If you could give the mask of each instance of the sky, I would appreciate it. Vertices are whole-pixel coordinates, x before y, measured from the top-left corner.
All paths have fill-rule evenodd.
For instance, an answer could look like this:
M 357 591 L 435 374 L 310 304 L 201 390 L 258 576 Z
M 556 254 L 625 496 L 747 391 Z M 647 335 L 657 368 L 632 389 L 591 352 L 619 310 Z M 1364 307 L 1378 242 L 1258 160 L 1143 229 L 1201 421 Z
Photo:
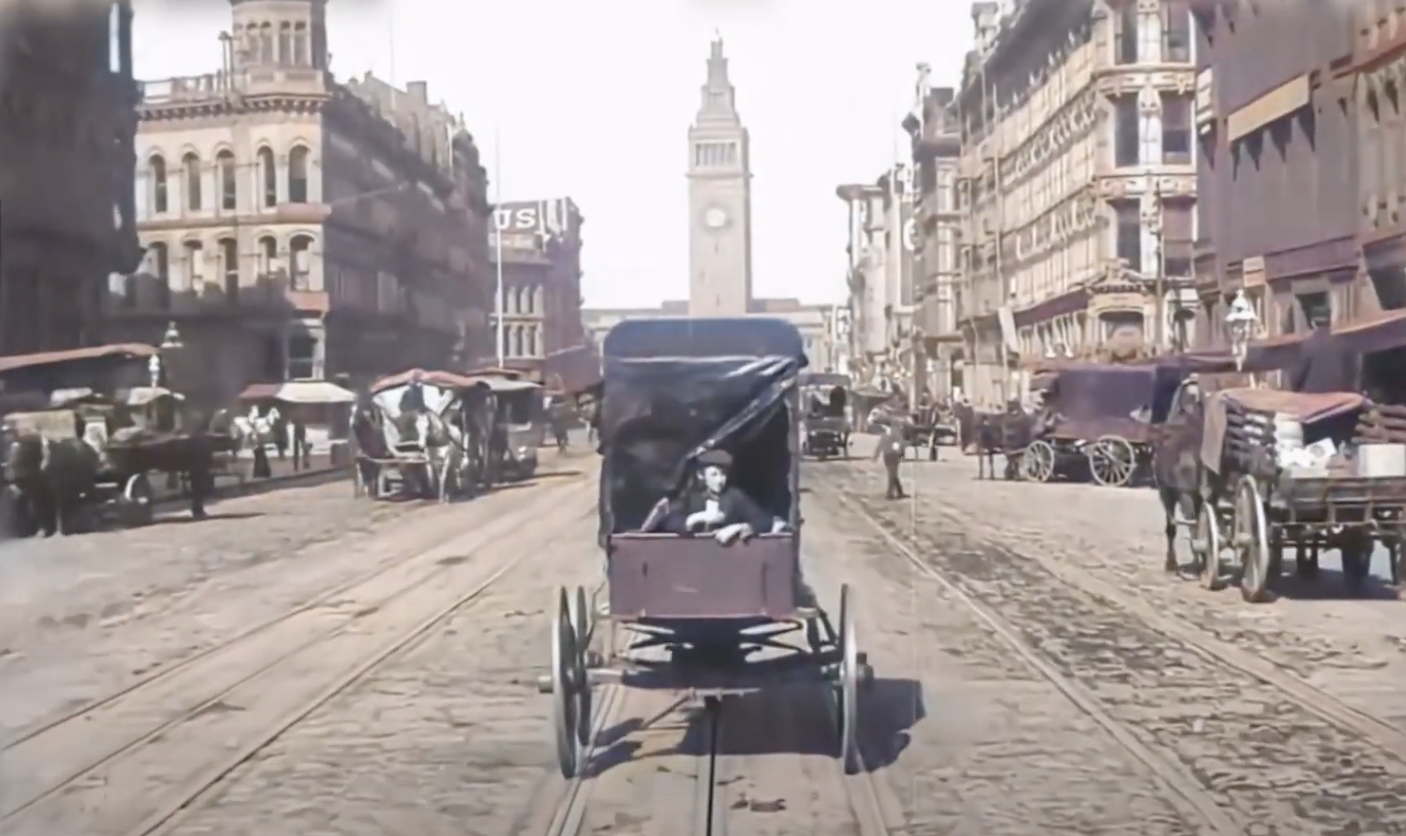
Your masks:
M 958 0 L 409 0 L 328 0 L 332 73 L 342 80 L 369 70 L 403 87 L 407 81 L 427 80 L 431 98 L 462 114 L 483 150 L 495 199 L 510 201 L 570 196 L 584 213 L 583 293 L 587 307 L 649 306 L 688 295 L 687 130 L 697 110 L 710 40 L 722 34 L 742 119 L 750 131 L 753 165 L 754 292 L 761 297 L 797 297 L 812 304 L 844 301 L 846 213 L 834 190 L 842 183 L 871 182 L 907 151 L 899 120 L 913 107 L 917 63 L 931 63 L 934 85 L 955 84 L 971 37 L 970 3 Z M 210 72 L 220 68 L 219 31 L 230 28 L 229 6 L 218 0 L 135 0 L 136 72 L 143 81 Z

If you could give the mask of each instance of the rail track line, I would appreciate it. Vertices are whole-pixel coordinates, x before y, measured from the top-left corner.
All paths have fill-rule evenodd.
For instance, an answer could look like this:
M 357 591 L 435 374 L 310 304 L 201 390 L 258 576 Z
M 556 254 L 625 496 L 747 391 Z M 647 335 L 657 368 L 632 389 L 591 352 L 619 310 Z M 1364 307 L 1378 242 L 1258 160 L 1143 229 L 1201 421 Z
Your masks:
M 921 559 L 906 542 L 890 531 L 886 525 L 864 506 L 842 493 L 836 493 L 838 502 L 867 523 L 893 550 L 922 574 L 942 586 L 953 598 L 962 604 L 1020 659 L 1022 663 L 1049 683 L 1147 769 L 1164 791 L 1181 799 L 1212 832 L 1224 836 L 1239 836 L 1245 829 L 1222 808 L 1220 801 L 1208 792 L 1178 764 L 1163 757 L 1137 738 L 1127 726 L 1110 715 L 1084 686 L 1059 671 L 1026 642 L 1017 629 L 994 611 Z
M 0 821 L 11 834 L 93 831 L 94 827 L 64 827 L 64 819 L 93 816 L 101 801 L 85 804 L 83 795 L 95 791 L 106 797 L 108 783 L 120 780 L 126 770 L 145 777 L 161 769 L 163 746 L 187 752 L 204 744 L 211 755 L 202 759 L 204 768 L 169 792 L 157 792 L 150 815 L 134 827 L 120 831 L 131 836 L 166 833 L 193 811 L 217 784 L 308 715 L 388 661 L 422 643 L 439 624 L 472 604 L 528 556 L 587 515 L 568 512 L 536 530 L 528 529 L 506 558 L 494 561 L 485 571 L 466 562 L 467 555 L 494 546 L 492 535 L 520 519 L 518 514 L 496 520 L 482 531 L 456 542 L 420 554 L 428 559 L 443 552 L 434 569 L 336 624 L 236 677 L 177 716 L 161 718 L 95 758 L 12 808 Z M 301 684 L 319 679 L 326 684 L 312 696 L 283 695 L 292 704 L 252 728 L 224 730 L 245 739 L 231 752 L 227 737 L 220 738 L 219 716 L 259 710 L 259 698 L 277 692 L 277 682 Z M 582 506 L 589 493 L 579 481 L 564 491 L 555 491 L 530 504 L 533 509 L 548 504 L 559 509 L 573 493 Z M 127 690 L 125 699 L 105 702 L 102 713 L 115 714 L 150 688 Z M 87 734 L 100 727 L 91 711 L 78 717 Z M 204 658 L 218 663 L 224 654 L 215 651 Z M 184 671 L 192 678 L 201 671 L 187 664 Z M 329 660 L 338 672 L 327 679 Z M 243 643 L 223 646 L 226 654 Z M 50 731 L 66 731 L 71 721 Z M 141 705 L 132 706 L 133 713 L 141 715 Z M 132 793 L 115 793 L 120 798 L 134 797 Z M 48 735 L 30 738 L 46 742 Z M 374 648 L 367 654 L 368 637 Z M 293 623 L 285 616 L 279 624 Z
M 100 698 L 48 717 L 14 734 L 0 745 L 0 756 L 60 726 L 91 715 L 134 692 L 177 675 L 217 654 L 262 635 L 295 618 L 333 605 L 358 589 L 405 568 L 406 564 L 443 542 L 443 538 L 464 524 L 451 514 L 433 521 L 431 528 L 413 530 L 413 539 L 398 542 L 390 558 L 379 560 L 375 567 L 344 582 L 273 618 L 265 620 L 217 643 L 134 680 L 127 685 Z M 547 493 L 539 493 L 531 503 L 532 508 L 550 507 Z M 547 488 L 553 498 L 573 485 L 563 481 Z M 153 617 L 169 616 L 179 611 L 174 607 L 156 613 Z M 418 510 L 440 507 L 429 503 L 413 508 Z M 317 545 L 335 549 L 335 542 Z M 471 506 L 455 506 L 464 510 Z
M 1130 594 L 1057 561 L 1027 557 L 993 542 L 994 533 L 968 533 L 969 522 L 943 510 L 949 540 L 943 542 L 916 531 L 909 539 L 892 530 L 897 523 L 885 512 L 847 494 L 843 479 L 830 482 L 832 500 L 861 518 L 894 552 L 976 616 L 1025 666 L 1050 683 L 1148 769 L 1157 782 L 1213 832 L 1235 833 L 1288 820 L 1292 809 L 1300 827 L 1328 829 L 1357 826 L 1390 832 L 1406 813 L 1401 797 L 1406 784 L 1406 756 L 1400 730 L 1387 721 L 1355 709 L 1305 681 L 1168 616 L 1157 613 Z M 1310 798 L 1344 798 L 1344 804 L 1313 804 Z M 1293 765 L 1270 774 L 1264 764 Z M 1214 757 L 1215 769 L 1205 767 L 1207 756 Z

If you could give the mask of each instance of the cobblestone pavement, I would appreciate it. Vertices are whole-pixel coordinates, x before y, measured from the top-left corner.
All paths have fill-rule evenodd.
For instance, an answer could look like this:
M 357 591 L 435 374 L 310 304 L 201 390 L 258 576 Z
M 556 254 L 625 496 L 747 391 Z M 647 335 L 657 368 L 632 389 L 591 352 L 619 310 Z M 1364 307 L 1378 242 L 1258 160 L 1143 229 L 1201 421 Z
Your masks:
M 974 461 L 910 464 L 904 475 L 917 500 L 885 503 L 879 466 L 854 460 L 807 467 L 806 481 L 823 513 L 812 515 L 807 540 L 842 556 L 842 577 L 880 600 L 861 605 L 877 673 L 920 671 L 924 719 L 906 733 L 879 734 L 904 750 L 886 776 L 914 833 L 948 833 L 955 822 L 971 823 L 975 832 L 1212 832 L 1269 834 L 1406 834 L 1406 703 L 1399 696 L 1403 673 L 1401 605 L 1394 601 L 1281 599 L 1270 605 L 1248 606 L 1234 592 L 1213 594 L 1161 572 L 1161 512 L 1151 491 L 1102 489 L 1090 486 L 976 482 Z M 817 577 L 833 580 L 836 561 L 813 557 Z M 887 542 L 865 515 L 874 515 L 897 541 Z
M 203 522 L 175 512 L 149 527 L 61 537 L 0 542 L 0 697 L 7 709 L 0 721 L 0 740 L 53 714 L 68 711 L 305 601 L 359 572 L 367 572 L 396 558 L 395 541 L 409 530 L 432 537 L 474 518 L 476 503 L 441 507 L 430 503 L 396 503 L 354 499 L 348 481 L 339 481 L 314 487 L 296 487 L 220 502 Z M 486 507 L 500 507 L 522 488 L 510 488 Z M 565 472 L 578 465 L 554 456 L 550 468 Z
M 468 504 L 412 508 L 360 502 L 360 516 L 380 516 L 359 533 L 303 548 L 293 559 L 253 564 L 197 581 L 189 594 L 104 628 L 109 654 L 124 656 L 126 681 L 101 677 L 82 698 L 86 711 L 54 706 L 9 738 L 5 759 L 7 791 L 2 798 L 5 833 L 131 834 L 177 810 L 186 798 L 252 757 L 248 780 L 220 786 L 236 796 L 266 776 L 281 791 L 256 790 L 265 808 L 241 799 L 231 807 L 195 808 L 187 825 L 197 831 L 310 833 L 335 824 L 335 832 L 354 832 L 355 769 L 415 783 L 370 796 L 363 825 L 383 819 L 398 800 L 413 814 L 426 798 L 425 776 L 439 773 L 464 751 L 418 760 L 402 775 L 395 775 L 391 751 L 364 757 L 388 738 L 414 746 L 414 716 L 440 721 L 441 744 L 462 743 L 459 733 L 481 723 L 486 745 L 478 750 L 507 785 L 515 750 L 539 751 L 546 720 L 534 715 L 526 728 L 497 723 L 493 702 L 506 712 L 541 709 L 522 682 L 504 682 L 502 675 L 527 676 L 518 666 L 525 625 L 542 630 L 544 595 L 524 556 L 547 555 L 562 568 L 592 574 L 568 549 L 552 549 L 565 529 L 573 529 L 568 542 L 592 546 L 595 479 L 567 474 L 491 494 Z M 360 696 L 338 702 L 334 693 L 386 659 L 395 676 L 352 686 Z M 456 645 L 431 661 L 422 656 L 426 636 Z M 318 743 L 333 745 L 328 772 L 314 776 Z M 93 658 L 53 660 L 32 668 L 94 667 Z M 436 636 L 431 616 L 463 607 Z M 155 667 L 133 668 L 137 656 L 161 656 Z M 460 719 L 441 713 L 452 706 L 473 713 Z M 14 666 L 34 652 L 28 647 L 10 657 Z M 351 724 L 384 724 L 358 735 Z M 458 686 L 466 665 L 472 694 Z M 7 675 L 4 690 L 21 690 Z M 372 714 L 356 713 L 375 702 Z

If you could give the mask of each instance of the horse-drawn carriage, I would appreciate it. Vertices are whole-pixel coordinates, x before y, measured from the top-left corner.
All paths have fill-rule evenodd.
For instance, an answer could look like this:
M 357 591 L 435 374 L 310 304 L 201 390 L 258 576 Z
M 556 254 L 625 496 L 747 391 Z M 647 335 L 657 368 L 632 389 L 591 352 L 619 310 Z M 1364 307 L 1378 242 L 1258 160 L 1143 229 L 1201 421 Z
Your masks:
M 493 399 L 493 441 L 490 451 L 490 464 L 495 480 L 530 479 L 535 473 L 538 463 L 538 450 L 545 441 L 548 420 L 543 386 L 535 382 L 517 377 L 497 374 L 482 373 L 476 376 L 487 388 Z
M 490 465 L 494 424 L 494 400 L 489 380 L 450 372 L 415 369 L 377 380 L 353 409 L 351 440 L 353 447 L 353 481 L 356 494 L 380 498 L 396 492 L 446 501 L 491 483 L 493 476 Z
M 1044 408 L 1033 420 L 1031 439 L 1019 455 L 1021 479 L 1044 483 L 1058 477 L 1091 479 L 1102 486 L 1126 486 L 1138 476 L 1147 474 L 1151 462 L 1153 427 L 1165 419 L 1172 394 L 1188 373 L 1188 365 L 1174 356 L 1161 361 L 1130 364 L 1070 363 L 1035 376 L 1031 389 L 1043 392 Z
M 832 456 L 841 457 L 847 455 L 850 443 L 849 396 L 851 381 L 848 375 L 829 373 L 805 373 L 800 380 L 800 395 L 804 413 L 802 420 L 802 454 L 823 460 Z
M 539 685 L 552 695 L 560 769 L 569 777 L 584 769 L 582 751 L 590 742 L 592 687 L 600 683 L 702 695 L 708 711 L 723 712 L 727 696 L 791 682 L 816 682 L 833 686 L 838 705 L 841 755 L 849 763 L 855 755 L 858 691 L 872 676 L 855 640 L 853 595 L 842 586 L 835 622 L 821 613 L 801 576 L 797 376 L 805 362 L 802 337 L 789 323 L 773 319 L 627 320 L 610 331 L 603 344 L 604 376 L 601 398 L 600 540 L 606 554 L 606 609 L 590 607 L 585 589 L 557 589 L 551 620 L 551 673 Z
M 234 446 L 234 439 L 183 427 L 181 396 L 161 387 L 136 387 L 110 397 L 88 391 L 55 392 L 48 409 L 10 413 L 5 417 L 6 438 L 5 480 L 10 507 L 7 515 L 12 532 L 21 535 L 75 533 L 108 518 L 130 526 L 150 524 L 154 516 L 156 497 L 150 474 L 163 472 L 186 482 L 195 515 L 203 515 L 203 498 L 209 487 L 210 463 L 216 452 Z
M 1270 586 L 1281 573 L 1285 548 L 1296 550 L 1296 571 L 1302 577 L 1316 576 L 1320 549 L 1339 549 L 1344 577 L 1355 586 L 1368 576 L 1372 552 L 1379 543 L 1390 548 L 1392 578 L 1399 583 L 1403 574 L 1401 543 L 1406 536 L 1406 425 L 1383 437 L 1372 429 L 1406 418 L 1406 411 L 1374 405 L 1362 395 L 1348 392 L 1309 394 L 1245 387 L 1204 394 L 1196 381 L 1187 381 L 1178 392 L 1157 450 L 1158 483 L 1167 515 L 1167 569 L 1178 567 L 1176 536 L 1181 530 L 1193 564 L 1207 588 L 1219 588 L 1229 575 L 1237 577 L 1245 601 L 1265 601 Z

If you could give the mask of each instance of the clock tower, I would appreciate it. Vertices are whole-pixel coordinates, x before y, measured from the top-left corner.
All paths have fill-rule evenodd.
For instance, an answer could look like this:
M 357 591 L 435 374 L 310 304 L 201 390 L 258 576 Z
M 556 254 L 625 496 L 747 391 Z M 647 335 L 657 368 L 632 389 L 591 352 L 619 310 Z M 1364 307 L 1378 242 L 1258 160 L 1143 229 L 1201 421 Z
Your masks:
M 690 276 L 689 309 L 690 316 L 742 316 L 748 313 L 752 296 L 749 137 L 736 110 L 735 91 L 728 77 L 728 64 L 720 37 L 712 42 L 705 83 L 702 87 L 700 109 L 689 131 L 689 170 Z

